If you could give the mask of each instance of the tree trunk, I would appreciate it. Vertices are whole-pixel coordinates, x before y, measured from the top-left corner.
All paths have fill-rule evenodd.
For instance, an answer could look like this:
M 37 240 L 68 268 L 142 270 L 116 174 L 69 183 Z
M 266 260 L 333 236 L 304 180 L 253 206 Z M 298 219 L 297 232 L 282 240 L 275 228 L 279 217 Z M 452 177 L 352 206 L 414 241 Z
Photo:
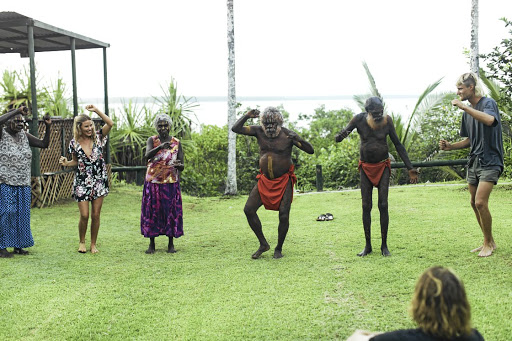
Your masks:
M 237 192 L 236 169 L 236 134 L 230 130 L 236 121 L 236 102 L 235 79 L 235 61 L 234 38 L 234 23 L 233 0 L 227 0 L 227 7 L 228 11 L 227 16 L 228 60 L 228 166 L 226 184 L 225 195 L 235 195 Z
M 470 63 L 471 71 L 475 73 L 478 77 L 479 73 L 479 58 L 478 53 L 479 55 L 478 38 L 478 28 L 479 30 L 478 23 L 478 0 L 472 0 L 471 5 L 471 32 L 470 55 Z

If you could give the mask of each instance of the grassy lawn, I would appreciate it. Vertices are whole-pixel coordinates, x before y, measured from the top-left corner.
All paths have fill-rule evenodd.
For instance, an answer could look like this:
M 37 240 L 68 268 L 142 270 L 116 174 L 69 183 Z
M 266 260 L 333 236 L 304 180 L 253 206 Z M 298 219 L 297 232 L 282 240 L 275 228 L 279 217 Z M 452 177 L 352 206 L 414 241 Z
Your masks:
M 32 229 L 36 245 L 30 249 L 31 255 L 0 260 L 0 340 L 95 340 L 106 339 L 125 340 L 345 340 L 356 328 L 383 331 L 414 327 L 407 311 L 416 279 L 423 270 L 434 265 L 451 266 L 464 281 L 472 308 L 473 324 L 487 340 L 510 340 L 512 308 L 512 185 L 497 185 L 491 196 L 490 208 L 493 215 L 495 238 L 498 248 L 493 256 L 483 259 L 469 252 L 481 242 L 482 236 L 469 203 L 469 194 L 463 184 L 450 186 L 415 186 L 395 187 L 390 190 L 390 224 L 388 242 L 392 257 L 380 257 L 380 230 L 374 190 L 373 233 L 373 254 L 363 258 L 357 257 L 364 245 L 359 191 L 297 195 L 292 206 L 290 229 L 283 250 L 284 258 L 275 261 L 271 256 L 277 240 L 277 212 L 260 210 L 260 217 L 272 249 L 257 261 L 249 257 L 259 247 L 242 211 L 247 196 L 229 199 L 184 197 L 185 236 L 175 241 L 177 254 L 166 254 L 167 238 L 156 238 L 157 253 L 145 255 L 148 241 L 139 234 L 141 187 L 116 186 L 104 202 L 97 254 L 78 254 L 78 207 L 71 201 L 32 211 Z M 328 211 L 334 215 L 334 221 L 317 222 L 315 217 Z

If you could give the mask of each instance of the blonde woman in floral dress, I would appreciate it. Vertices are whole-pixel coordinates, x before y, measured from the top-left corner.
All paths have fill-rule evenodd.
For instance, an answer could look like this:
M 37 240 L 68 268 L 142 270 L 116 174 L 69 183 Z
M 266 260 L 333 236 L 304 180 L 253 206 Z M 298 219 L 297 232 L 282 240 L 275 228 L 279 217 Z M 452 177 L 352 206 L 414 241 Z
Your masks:
M 86 109 L 91 112 L 95 112 L 106 124 L 96 133 L 94 123 L 88 115 L 82 114 L 75 117 L 73 125 L 73 131 L 74 137 L 70 142 L 68 151 L 72 155 L 72 159 L 68 160 L 63 155 L 60 159 L 60 164 L 64 166 L 77 166 L 73 186 L 72 196 L 78 203 L 80 213 L 79 226 L 79 245 L 78 252 L 82 253 L 86 253 L 85 239 L 89 218 L 91 216 L 91 240 L 90 249 L 91 253 L 99 253 L 96 244 L 100 223 L 100 216 L 103 199 L 109 192 L 107 171 L 103 155 L 103 149 L 107 143 L 107 136 L 113 125 L 113 121 L 106 115 L 93 105 L 87 105 Z

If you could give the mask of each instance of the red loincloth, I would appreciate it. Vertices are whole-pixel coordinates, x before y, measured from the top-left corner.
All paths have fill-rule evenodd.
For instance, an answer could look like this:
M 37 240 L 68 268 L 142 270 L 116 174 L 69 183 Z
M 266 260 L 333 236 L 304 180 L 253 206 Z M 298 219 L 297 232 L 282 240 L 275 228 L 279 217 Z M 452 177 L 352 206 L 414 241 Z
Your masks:
M 280 204 L 290 178 L 291 178 L 292 182 L 292 202 L 293 200 L 293 185 L 298 181 L 294 173 L 294 165 L 291 165 L 289 171 L 278 178 L 272 179 L 268 179 L 260 170 L 260 174 L 257 175 L 258 183 L 258 190 L 263 204 L 265 209 L 279 211 Z
M 379 184 L 383 173 L 386 167 L 391 170 L 391 162 L 389 158 L 385 160 L 377 163 L 370 163 L 359 160 L 358 168 L 360 172 L 362 168 L 368 178 L 376 188 Z

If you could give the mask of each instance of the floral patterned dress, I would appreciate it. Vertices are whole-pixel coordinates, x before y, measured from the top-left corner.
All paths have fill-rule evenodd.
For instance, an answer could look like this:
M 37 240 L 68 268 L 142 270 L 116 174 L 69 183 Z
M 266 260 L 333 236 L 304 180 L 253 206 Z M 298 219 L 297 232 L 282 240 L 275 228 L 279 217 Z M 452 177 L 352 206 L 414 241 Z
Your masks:
M 108 183 L 108 176 L 105 162 L 103 156 L 103 149 L 107 142 L 107 136 L 103 136 L 101 130 L 96 135 L 93 145 L 91 155 L 87 156 L 80 143 L 73 138 L 70 142 L 68 152 L 76 156 L 78 163 L 73 185 L 72 197 L 78 202 L 85 201 L 91 201 L 108 194 L 109 190 Z
M 157 237 L 160 235 L 177 238 L 183 235 L 183 220 L 182 199 L 178 173 L 176 169 L 173 165 L 177 158 L 180 141 L 173 137 L 170 142 L 170 148 L 159 150 L 153 158 L 148 161 L 146 177 L 144 184 L 141 211 L 141 234 L 147 238 Z M 160 146 L 161 142 L 158 136 L 152 136 L 154 147 Z

